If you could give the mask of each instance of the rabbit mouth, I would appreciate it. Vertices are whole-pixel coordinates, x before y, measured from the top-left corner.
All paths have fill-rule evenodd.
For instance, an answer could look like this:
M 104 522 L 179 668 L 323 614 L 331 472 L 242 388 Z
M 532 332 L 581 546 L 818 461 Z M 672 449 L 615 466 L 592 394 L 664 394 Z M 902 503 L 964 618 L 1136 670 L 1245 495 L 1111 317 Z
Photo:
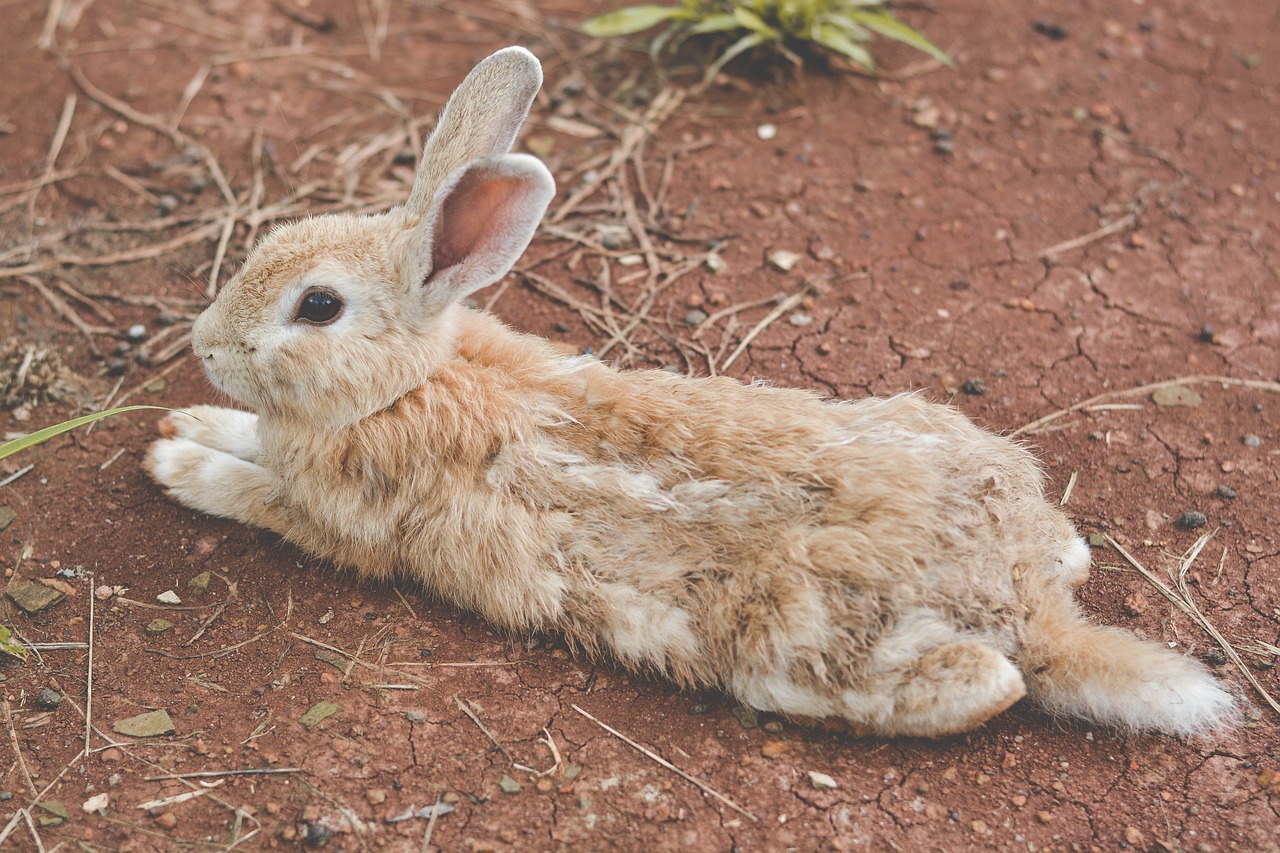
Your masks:
M 201 364 L 207 377 L 212 385 L 218 390 L 224 393 L 230 393 L 225 383 L 213 367 L 209 358 L 205 357 L 200 357 Z

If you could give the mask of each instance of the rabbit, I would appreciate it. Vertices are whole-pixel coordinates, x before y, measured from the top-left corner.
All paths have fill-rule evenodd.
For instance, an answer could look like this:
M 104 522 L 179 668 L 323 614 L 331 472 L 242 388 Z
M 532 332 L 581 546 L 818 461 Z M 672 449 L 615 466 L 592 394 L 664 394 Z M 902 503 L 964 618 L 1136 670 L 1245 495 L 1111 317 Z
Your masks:
M 461 300 L 506 274 L 529 244 L 556 186 L 539 159 L 510 151 L 542 80 L 535 56 L 514 46 L 484 59 L 453 94 L 429 138 L 407 203 L 377 216 L 327 215 L 287 224 L 266 235 L 193 326 L 192 346 L 215 386 L 257 413 L 202 405 L 166 417 L 143 465 L 174 500 L 192 509 L 273 531 L 306 552 L 380 581 L 403 577 L 511 632 L 559 632 L 577 651 L 691 688 L 723 690 L 750 707 L 803 721 L 827 721 L 864 735 L 940 737 L 973 729 L 1028 695 L 1050 712 L 1130 729 L 1189 735 L 1210 730 L 1232 714 L 1233 699 L 1199 663 L 1131 633 L 1087 621 L 1072 595 L 1089 574 L 1090 552 L 1062 511 L 1046 502 L 1042 470 L 1027 448 L 977 427 L 955 409 L 907 395 L 840 403 L 807 391 L 649 370 L 619 370 L 591 357 L 570 357 Z

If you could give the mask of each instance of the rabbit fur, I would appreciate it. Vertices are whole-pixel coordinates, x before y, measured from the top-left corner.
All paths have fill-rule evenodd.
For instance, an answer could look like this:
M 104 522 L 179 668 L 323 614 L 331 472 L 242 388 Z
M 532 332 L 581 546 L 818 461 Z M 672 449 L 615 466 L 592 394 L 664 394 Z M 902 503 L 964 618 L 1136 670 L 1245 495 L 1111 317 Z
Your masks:
M 285 225 L 263 238 L 194 326 L 192 344 L 215 385 L 257 413 L 203 405 L 165 419 L 144 464 L 173 498 L 190 508 L 274 531 L 312 554 L 378 579 L 405 577 L 513 632 L 558 631 L 578 648 L 691 687 L 719 687 L 754 708 L 799 718 L 834 719 L 863 734 L 938 736 L 972 729 L 1028 694 L 1050 711 L 1129 728 L 1188 734 L 1210 729 L 1231 712 L 1233 701 L 1200 664 L 1127 632 L 1087 622 L 1071 591 L 1088 577 L 1089 551 L 1062 512 L 1045 501 L 1039 465 L 1020 445 L 979 429 L 957 411 L 910 395 L 836 403 L 806 391 L 644 370 L 618 371 L 592 358 L 570 358 L 460 301 L 505 274 L 525 249 L 555 191 L 548 169 L 531 156 L 508 153 L 542 80 L 539 62 L 522 48 L 507 48 L 481 62 L 450 99 L 428 144 L 406 205 L 377 216 L 329 215 Z M 342 305 L 332 322 L 310 322 L 303 303 L 318 292 Z

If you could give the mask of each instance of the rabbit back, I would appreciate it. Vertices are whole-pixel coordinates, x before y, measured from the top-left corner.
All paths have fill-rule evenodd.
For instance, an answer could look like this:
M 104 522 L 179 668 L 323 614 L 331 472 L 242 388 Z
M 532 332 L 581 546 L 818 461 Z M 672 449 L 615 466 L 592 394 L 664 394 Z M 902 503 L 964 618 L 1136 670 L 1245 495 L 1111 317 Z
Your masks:
M 688 379 L 660 371 L 619 372 L 591 359 L 561 359 L 542 341 L 513 333 L 487 315 L 458 308 L 458 353 L 423 385 L 380 413 L 301 448 L 297 425 L 269 424 L 269 452 L 299 508 L 295 537 L 304 547 L 371 574 L 408 573 L 446 597 L 512 629 L 559 629 L 576 645 L 691 685 L 731 687 L 761 707 L 819 716 L 842 712 L 841 693 L 876 695 L 874 673 L 909 646 L 946 636 L 991 635 L 1000 648 L 1016 647 L 1015 565 L 1043 560 L 1063 543 L 1035 542 L 1045 534 L 1068 535 L 1040 496 L 1040 471 L 1024 449 L 978 429 L 956 412 L 909 396 L 835 404 L 803 391 L 744 385 L 729 379 Z

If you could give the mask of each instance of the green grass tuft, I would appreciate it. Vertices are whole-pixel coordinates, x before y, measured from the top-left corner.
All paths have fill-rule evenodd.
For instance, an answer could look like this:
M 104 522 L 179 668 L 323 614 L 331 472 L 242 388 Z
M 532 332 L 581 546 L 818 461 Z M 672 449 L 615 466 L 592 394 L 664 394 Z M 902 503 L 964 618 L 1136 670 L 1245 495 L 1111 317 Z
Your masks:
M 817 46 L 840 55 L 865 71 L 875 71 L 875 63 L 866 45 L 876 36 L 902 42 L 953 67 L 951 58 L 917 30 L 894 17 L 884 0 L 684 0 L 675 6 L 649 4 L 625 6 L 586 21 L 581 31 L 594 37 L 613 37 L 635 34 L 661 25 L 665 27 L 649 44 L 655 59 L 665 48 L 674 48 L 690 37 L 727 33 L 739 36 L 709 66 L 705 76 L 710 80 L 730 59 L 755 48 L 770 45 L 798 64 L 797 47 Z

